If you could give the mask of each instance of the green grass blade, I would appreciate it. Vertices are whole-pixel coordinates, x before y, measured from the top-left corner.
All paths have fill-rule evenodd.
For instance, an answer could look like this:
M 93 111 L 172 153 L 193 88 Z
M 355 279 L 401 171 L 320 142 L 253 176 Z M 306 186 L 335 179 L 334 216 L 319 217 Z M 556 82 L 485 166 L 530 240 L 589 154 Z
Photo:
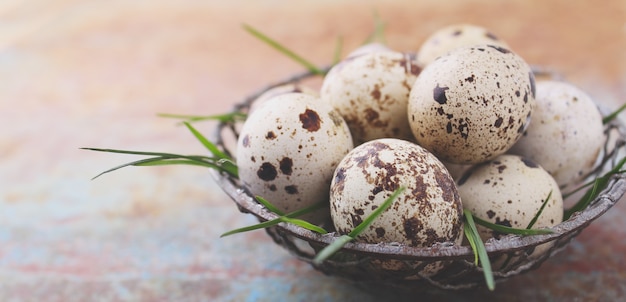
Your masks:
M 92 180 L 97 178 L 103 175 L 126 167 L 133 166 L 153 166 L 176 165 L 191 165 L 207 167 L 219 170 L 223 169 L 219 166 L 206 161 L 189 159 L 170 158 L 164 157 L 151 157 L 153 158 L 148 158 L 130 162 L 109 169 L 100 173 L 92 178 Z
M 547 197 L 543 202 L 540 208 L 534 216 L 532 220 L 531 220 L 526 228 L 527 229 L 532 229 L 532 228 L 542 213 L 547 204 L 550 199 L 552 195 L 552 191 L 550 191 Z
M 262 41 L 285 55 L 303 66 L 312 73 L 319 75 L 323 75 L 324 73 L 321 69 L 316 66 L 295 53 L 276 41 L 252 27 L 248 25 L 244 24 L 243 26 L 246 31 Z
M 256 196 L 255 199 L 269 210 L 274 213 L 280 216 L 282 216 L 285 214 L 282 211 L 268 201 L 262 197 L 260 196 Z
M 196 115 L 185 115 L 171 114 L 161 113 L 157 114 L 158 116 L 168 118 L 180 119 L 190 123 L 209 120 L 213 120 L 218 121 L 223 123 L 227 123 L 241 121 L 245 120 L 248 116 L 246 114 L 239 112 L 234 112 L 230 113 L 215 115 L 208 115 L 204 116 Z
M 478 232 L 474 221 L 473 216 L 469 210 L 464 210 L 465 222 L 467 226 L 464 226 L 465 235 L 470 240 L 474 241 L 475 245 L 472 247 L 475 254 L 479 254 L 478 255 L 488 289 L 491 291 L 495 291 L 495 282 L 492 270 L 490 261 L 485 247 L 482 241 Z
M 111 168 L 100 173 L 93 177 L 92 180 L 93 180 L 103 175 L 120 169 L 125 167 L 142 165 L 143 164 L 147 164 L 151 162 L 157 162 L 162 161 L 167 159 L 163 157 L 152 157 L 154 158 L 149 158 L 135 161 L 127 163 Z
M 386 23 L 382 21 L 377 11 L 374 11 L 374 18 L 375 26 L 374 33 L 375 41 L 377 41 L 382 44 L 386 44 L 385 38 L 385 34 L 384 34 L 386 26 Z
M 172 153 L 156 152 L 137 151 L 129 150 L 110 149 L 96 148 L 79 148 L 83 150 L 102 152 L 111 153 L 125 154 L 134 155 L 155 156 L 176 158 L 177 157 L 189 157 L 187 156 Z M 191 157 L 208 159 L 211 157 L 203 156 L 193 156 Z
M 135 166 L 155 166 L 178 165 L 187 165 L 205 167 L 225 172 L 230 172 L 224 169 L 223 166 L 209 162 L 203 161 L 197 161 L 185 159 L 167 159 L 162 161 L 149 162 L 145 163 L 135 164 Z
M 244 227 L 235 229 L 224 233 L 219 238 L 241 233 L 247 232 L 251 231 L 266 228 L 271 226 L 276 225 L 281 222 L 282 222 L 280 218 L 275 218 L 277 219 L 274 219 L 263 222 L 249 226 Z
M 342 58 L 343 38 L 342 36 L 339 36 L 337 39 L 332 62 L 332 65 L 335 65 L 340 62 Z
M 347 243 L 353 240 L 360 234 L 377 218 L 387 209 L 388 209 L 398 196 L 407 188 L 401 187 L 395 191 L 375 210 L 365 219 L 350 232 L 349 234 L 340 236 L 334 241 L 319 252 L 314 259 L 314 264 L 319 264 L 324 261 L 330 257 L 338 251 Z
M 230 159 L 226 154 L 219 150 L 219 149 L 216 145 L 211 142 L 198 131 L 189 123 L 188 122 L 184 122 L 184 124 L 201 143 L 204 146 L 215 156 L 221 159 Z
M 624 104 L 615 111 L 612 113 L 603 118 L 603 124 L 606 124 L 610 122 L 616 118 L 620 113 L 626 109 L 626 104 Z
M 584 184 L 576 188 L 576 189 L 565 194 L 563 194 L 563 198 L 564 200 L 586 188 L 594 185 L 597 179 L 597 178 Z
M 318 252 L 313 260 L 313 264 L 319 265 L 337 252 L 345 246 L 344 245 L 351 241 L 355 239 L 348 235 L 342 235 L 335 240 L 319 252 Z
M 320 202 L 289 213 L 280 217 L 253 225 L 232 230 L 225 233 L 219 237 L 223 237 L 235 234 L 266 228 L 277 224 L 284 221 L 283 218 L 292 218 L 301 216 L 312 212 L 322 208 L 328 204 L 325 202 Z
M 363 45 L 375 42 L 378 42 L 382 44 L 386 44 L 385 39 L 385 35 L 384 35 L 386 24 L 381 19 L 377 11 L 374 11 L 373 15 L 374 19 L 374 29 L 372 33 L 371 32 L 362 44 L 364 44 Z
M 591 188 L 587 191 L 575 205 L 568 209 L 564 213 L 564 220 L 568 219 L 576 212 L 584 210 L 595 198 L 597 196 L 600 189 L 598 188 L 605 186 L 606 180 L 602 177 L 600 177 L 595 179 Z
M 467 239 L 473 252 L 474 252 L 474 263 L 477 267 L 479 264 L 479 260 L 477 250 L 477 246 L 476 239 L 475 237 L 471 235 L 471 229 L 469 225 L 470 224 L 465 223 L 464 226 L 464 230 L 465 236 Z
M 215 158 L 206 156 L 190 155 L 182 155 L 170 153 L 136 151 L 112 149 L 90 148 L 80 148 L 84 150 L 112 153 L 135 155 L 151 156 L 151 158 L 144 159 L 127 163 L 107 170 L 99 174 L 92 179 L 98 178 L 104 174 L 129 166 L 152 166 L 168 164 L 175 164 L 175 162 L 165 163 L 159 163 L 159 161 L 183 160 L 179 163 L 186 164 L 191 164 L 191 162 L 195 162 L 197 166 L 203 166 L 215 169 L 219 171 L 225 172 L 236 178 L 238 177 L 238 170 L 236 165 L 227 159 Z
M 286 216 L 281 216 L 281 218 L 280 218 L 283 222 L 290 223 L 320 234 L 327 234 L 328 232 L 324 229 L 318 226 L 301 219 L 285 217 Z
M 608 184 L 609 181 L 612 176 L 619 173 L 623 173 L 622 168 L 626 162 L 626 158 L 622 158 L 612 169 L 602 176 L 596 178 L 592 183 L 592 187 L 588 189 L 578 202 L 568 209 L 564 211 L 564 220 L 569 219 L 574 213 L 585 209 L 599 194 Z
M 360 234 L 376 219 L 386 210 L 387 210 L 396 199 L 399 195 L 405 191 L 406 187 L 401 187 L 395 191 L 375 210 L 365 219 L 351 231 L 348 235 L 355 238 Z
M 486 227 L 495 231 L 505 234 L 513 234 L 526 236 L 531 235 L 539 235 L 550 234 L 554 232 L 549 229 L 522 229 L 509 227 L 492 223 L 475 216 L 473 216 L 473 220 L 478 224 Z

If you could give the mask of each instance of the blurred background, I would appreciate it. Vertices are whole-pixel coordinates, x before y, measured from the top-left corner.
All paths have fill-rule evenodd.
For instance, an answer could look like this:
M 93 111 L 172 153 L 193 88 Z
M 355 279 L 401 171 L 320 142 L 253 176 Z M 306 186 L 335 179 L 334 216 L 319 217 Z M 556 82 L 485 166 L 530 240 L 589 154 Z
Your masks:
M 256 222 L 251 216 L 241 214 L 203 168 L 188 167 L 126 168 L 91 181 L 101 171 L 138 158 L 131 156 L 96 153 L 78 149 L 92 147 L 199 154 L 206 151 L 176 120 L 157 117 L 157 113 L 206 114 L 224 113 L 252 92 L 304 69 L 244 31 L 242 25 L 251 25 L 320 66 L 331 62 L 337 38 L 343 38 L 343 55 L 360 45 L 373 30 L 376 16 L 386 24 L 385 40 L 392 49 L 415 52 L 430 33 L 447 24 L 466 22 L 487 27 L 530 63 L 553 68 L 611 109 L 626 102 L 626 1 L 618 0 L 601 1 L 434 1 L 231 1 L 3 0 L 0 4 L 0 234 L 0 301 L 376 301 L 382 297 L 362 292 L 343 280 L 325 276 L 278 248 L 262 230 L 220 239 L 220 233 Z M 536 270 L 498 285 L 495 292 L 440 293 L 431 298 L 459 301 L 491 299 L 513 301 L 612 301 L 626 298 L 626 266 L 622 260 L 626 247 L 626 203 L 622 201 L 589 227 L 561 253 Z M 197 124 L 198 129 L 209 135 L 215 123 Z

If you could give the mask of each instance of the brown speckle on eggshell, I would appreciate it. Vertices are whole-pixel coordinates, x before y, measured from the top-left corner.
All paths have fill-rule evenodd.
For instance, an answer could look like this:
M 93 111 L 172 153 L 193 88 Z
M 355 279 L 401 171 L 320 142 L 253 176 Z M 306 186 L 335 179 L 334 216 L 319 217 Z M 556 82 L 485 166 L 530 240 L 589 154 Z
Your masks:
M 407 188 L 397 199 L 388 210 L 382 213 L 357 239 L 368 243 L 395 242 L 418 247 L 427 247 L 437 243 L 449 242 L 460 243 L 463 234 L 462 219 L 462 206 L 454 181 L 442 163 L 428 151 L 413 143 L 397 139 L 388 138 L 373 140 L 358 146 L 345 156 L 336 169 L 330 191 L 331 214 L 336 230 L 340 233 L 345 234 L 350 232 L 388 198 L 394 191 L 403 186 Z
M 542 206 L 544 202 L 548 199 L 545 207 L 532 227 L 534 229 L 555 226 L 563 221 L 563 199 L 558 185 L 551 175 L 538 164 L 528 159 L 515 155 L 505 154 L 487 162 L 476 165 L 468 170 L 458 182 L 458 189 L 462 199 L 464 208 L 469 210 L 474 216 L 495 224 L 521 229 L 527 228 Z M 506 269 L 506 265 L 517 262 L 518 256 L 509 259 L 506 255 L 492 259 L 492 266 L 495 270 Z M 492 238 L 497 239 L 504 235 L 496 231 L 477 224 L 477 229 L 483 241 L 487 241 Z M 522 256 L 533 259 L 543 255 L 554 243 L 546 243 L 538 246 L 527 255 Z
M 348 124 L 352 133 L 355 145 L 377 138 L 392 137 L 410 140 L 412 136 L 406 116 L 407 104 L 410 89 L 421 69 L 416 64 L 414 55 L 405 54 L 389 50 L 368 52 L 357 56 L 347 58 L 333 67 L 325 77 L 320 93 L 320 97 L 331 104 L 343 117 Z
M 489 44 L 498 46 L 508 48 L 507 43 L 485 28 L 481 26 L 472 24 L 463 24 L 454 24 L 443 27 L 431 34 L 422 44 L 418 52 L 418 62 L 419 66 L 424 67 L 433 61 L 438 57 L 456 48 L 481 44 Z
M 320 101 L 317 97 L 302 93 L 285 93 L 273 97 L 265 104 L 249 115 L 242 128 L 239 138 L 236 155 L 239 177 L 244 187 L 254 196 L 261 196 L 286 213 L 320 202 L 327 202 L 330 183 L 336 165 L 353 147 L 351 135 L 346 124 L 330 105 Z M 328 207 L 312 215 L 301 217 L 316 224 L 329 218 Z
M 516 228 L 526 228 L 540 208 L 549 195 L 550 199 L 535 224 L 533 228 L 550 227 L 560 223 L 563 218 L 563 201 L 559 187 L 551 175 L 540 166 L 531 160 L 515 155 L 505 154 L 487 162 L 479 164 L 469 169 L 458 182 L 458 189 L 465 208 L 471 211 L 473 215 L 493 223 Z M 485 227 L 477 226 L 482 239 L 499 238 L 501 234 Z
M 593 169 L 606 140 L 601 114 L 590 96 L 573 84 L 560 81 L 546 80 L 536 82 L 537 95 L 536 99 L 537 105 L 533 113 L 531 124 L 516 144 L 510 149 L 510 153 L 520 155 L 533 160 L 538 163 L 551 174 L 562 188 L 577 183 Z
M 498 46 L 490 45 L 475 46 L 458 48 L 439 58 L 430 64 L 420 73 L 411 90 L 408 105 L 408 119 L 416 141 L 444 161 L 452 163 L 463 164 L 479 163 L 504 153 L 519 139 L 529 123 L 535 102 L 534 95 L 534 76 L 528 64 L 516 54 Z

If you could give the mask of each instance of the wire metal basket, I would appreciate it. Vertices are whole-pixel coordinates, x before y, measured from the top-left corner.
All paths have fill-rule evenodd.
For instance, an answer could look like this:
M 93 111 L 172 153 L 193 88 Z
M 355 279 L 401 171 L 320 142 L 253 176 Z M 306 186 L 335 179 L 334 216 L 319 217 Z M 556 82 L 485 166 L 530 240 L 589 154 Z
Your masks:
M 470 246 L 463 245 L 441 244 L 426 248 L 413 247 L 392 243 L 371 244 L 353 241 L 347 244 L 333 257 L 318 265 L 313 262 L 316 252 L 336 240 L 341 235 L 334 232 L 322 235 L 292 224 L 281 223 L 265 229 L 275 242 L 303 261 L 310 263 L 314 268 L 326 274 L 345 278 L 369 289 L 389 289 L 413 292 L 437 290 L 457 290 L 481 287 L 485 285 L 483 270 L 474 264 L 474 254 Z M 565 221 L 551 228 L 552 234 L 526 236 L 512 235 L 502 236 L 499 240 L 491 239 L 484 243 L 490 259 L 496 263 L 493 268 L 494 279 L 498 282 L 539 267 L 546 260 L 560 251 L 587 226 L 614 206 L 626 192 L 626 172 L 612 175 L 606 187 L 584 210 L 577 212 Z M 210 170 L 220 187 L 231 197 L 241 212 L 255 215 L 260 221 L 275 220 L 278 216 L 261 205 L 243 189 L 238 179 Z M 606 142 L 596 168 L 587 179 L 591 179 L 614 167 L 623 153 L 626 142 L 626 126 L 617 118 L 605 125 Z M 211 139 L 226 152 L 233 156 L 241 124 L 223 123 L 219 123 Z M 284 84 L 295 83 L 313 77 L 311 73 L 306 72 L 268 86 L 253 94 L 234 107 L 234 112 L 247 112 L 252 102 L 265 91 Z M 548 252 L 532 254 L 540 245 Z M 535 69 L 537 76 L 545 75 L 545 70 Z

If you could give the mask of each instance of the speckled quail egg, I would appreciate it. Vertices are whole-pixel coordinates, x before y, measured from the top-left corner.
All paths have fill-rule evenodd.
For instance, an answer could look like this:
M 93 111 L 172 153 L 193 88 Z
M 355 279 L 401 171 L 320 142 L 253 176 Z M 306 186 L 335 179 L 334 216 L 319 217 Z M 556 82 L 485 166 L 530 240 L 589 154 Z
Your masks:
M 521 136 L 528 125 L 535 102 L 535 87 L 533 74 L 529 66 L 521 57 L 505 48 L 491 45 L 458 48 L 440 57 L 427 66 L 417 78 L 411 90 L 408 105 L 408 114 L 409 122 L 417 143 L 429 150 L 443 161 L 460 164 L 477 163 L 491 159 L 506 152 Z
M 256 109 L 264 104 L 269 100 L 278 95 L 289 93 L 303 93 L 311 95 L 319 98 L 319 92 L 311 88 L 300 83 L 287 83 L 289 84 L 280 85 L 269 89 L 264 92 L 251 102 L 248 114 L 252 114 Z
M 411 139 L 411 132 L 406 116 L 407 102 L 410 89 L 420 71 L 416 64 L 414 56 L 393 51 L 375 51 L 348 58 L 333 67 L 325 77 L 320 92 L 320 97 L 330 103 L 343 117 L 350 127 L 355 145 L 377 138 L 392 137 L 403 139 Z
M 395 200 L 391 207 L 381 214 L 357 239 L 367 243 L 395 242 L 416 247 L 427 247 L 437 243 L 447 242 L 460 243 L 463 235 L 463 226 L 462 207 L 455 183 L 443 164 L 432 154 L 415 143 L 393 138 L 385 138 L 370 141 L 356 147 L 345 156 L 336 168 L 331 184 L 330 193 L 330 212 L 336 230 L 342 234 L 347 234 L 365 219 L 397 189 L 404 186 L 406 190 Z
M 469 46 L 483 44 L 488 44 L 506 48 L 510 48 L 505 41 L 502 40 L 482 26 L 471 24 L 452 24 L 444 27 L 434 32 L 422 43 L 417 56 L 419 66 L 424 67 L 433 61 L 438 57 L 458 47 Z
M 559 187 L 553 177 L 539 165 L 531 160 L 515 155 L 504 154 L 494 159 L 470 168 L 458 182 L 458 190 L 465 208 L 471 211 L 475 216 L 496 224 L 517 228 L 526 228 L 539 210 L 547 197 L 551 196 L 533 228 L 551 227 L 563 221 L 563 202 Z M 485 227 L 477 226 L 482 239 L 499 238 L 501 234 Z
M 532 228 L 535 229 L 554 226 L 563 220 L 563 199 L 558 185 L 551 175 L 539 165 L 531 160 L 515 155 L 505 154 L 487 162 L 473 166 L 458 182 L 458 189 L 465 208 L 471 211 L 474 216 L 493 223 L 514 228 L 525 229 L 536 215 L 544 203 L 548 199 L 544 208 Z M 487 241 L 491 238 L 499 239 L 503 234 L 488 228 L 476 225 L 482 240 Z M 492 259 L 492 267 L 497 270 L 503 268 L 509 263 L 515 263 L 520 256 L 516 256 L 510 259 L 505 256 Z M 544 254 L 554 243 L 544 243 L 536 247 L 526 255 L 529 259 L 534 259 Z
M 313 96 L 301 93 L 286 93 L 274 97 L 248 117 L 243 126 L 237 143 L 236 158 L 240 180 L 243 186 L 253 195 L 263 197 L 285 213 L 291 212 L 321 202 L 327 202 L 331 178 L 337 164 L 353 147 L 351 135 L 344 120 L 332 107 Z M 314 223 L 321 223 L 329 219 L 328 207 L 316 213 L 302 217 Z
M 573 84 L 560 81 L 548 80 L 550 81 L 538 81 L 536 87 L 536 97 L 537 105 L 532 117 L 532 122 L 522 137 L 511 149 L 510 153 L 521 155 L 537 162 L 552 175 L 561 187 L 578 182 L 585 175 L 592 170 L 597 158 L 603 147 L 605 139 L 602 116 L 590 96 Z

